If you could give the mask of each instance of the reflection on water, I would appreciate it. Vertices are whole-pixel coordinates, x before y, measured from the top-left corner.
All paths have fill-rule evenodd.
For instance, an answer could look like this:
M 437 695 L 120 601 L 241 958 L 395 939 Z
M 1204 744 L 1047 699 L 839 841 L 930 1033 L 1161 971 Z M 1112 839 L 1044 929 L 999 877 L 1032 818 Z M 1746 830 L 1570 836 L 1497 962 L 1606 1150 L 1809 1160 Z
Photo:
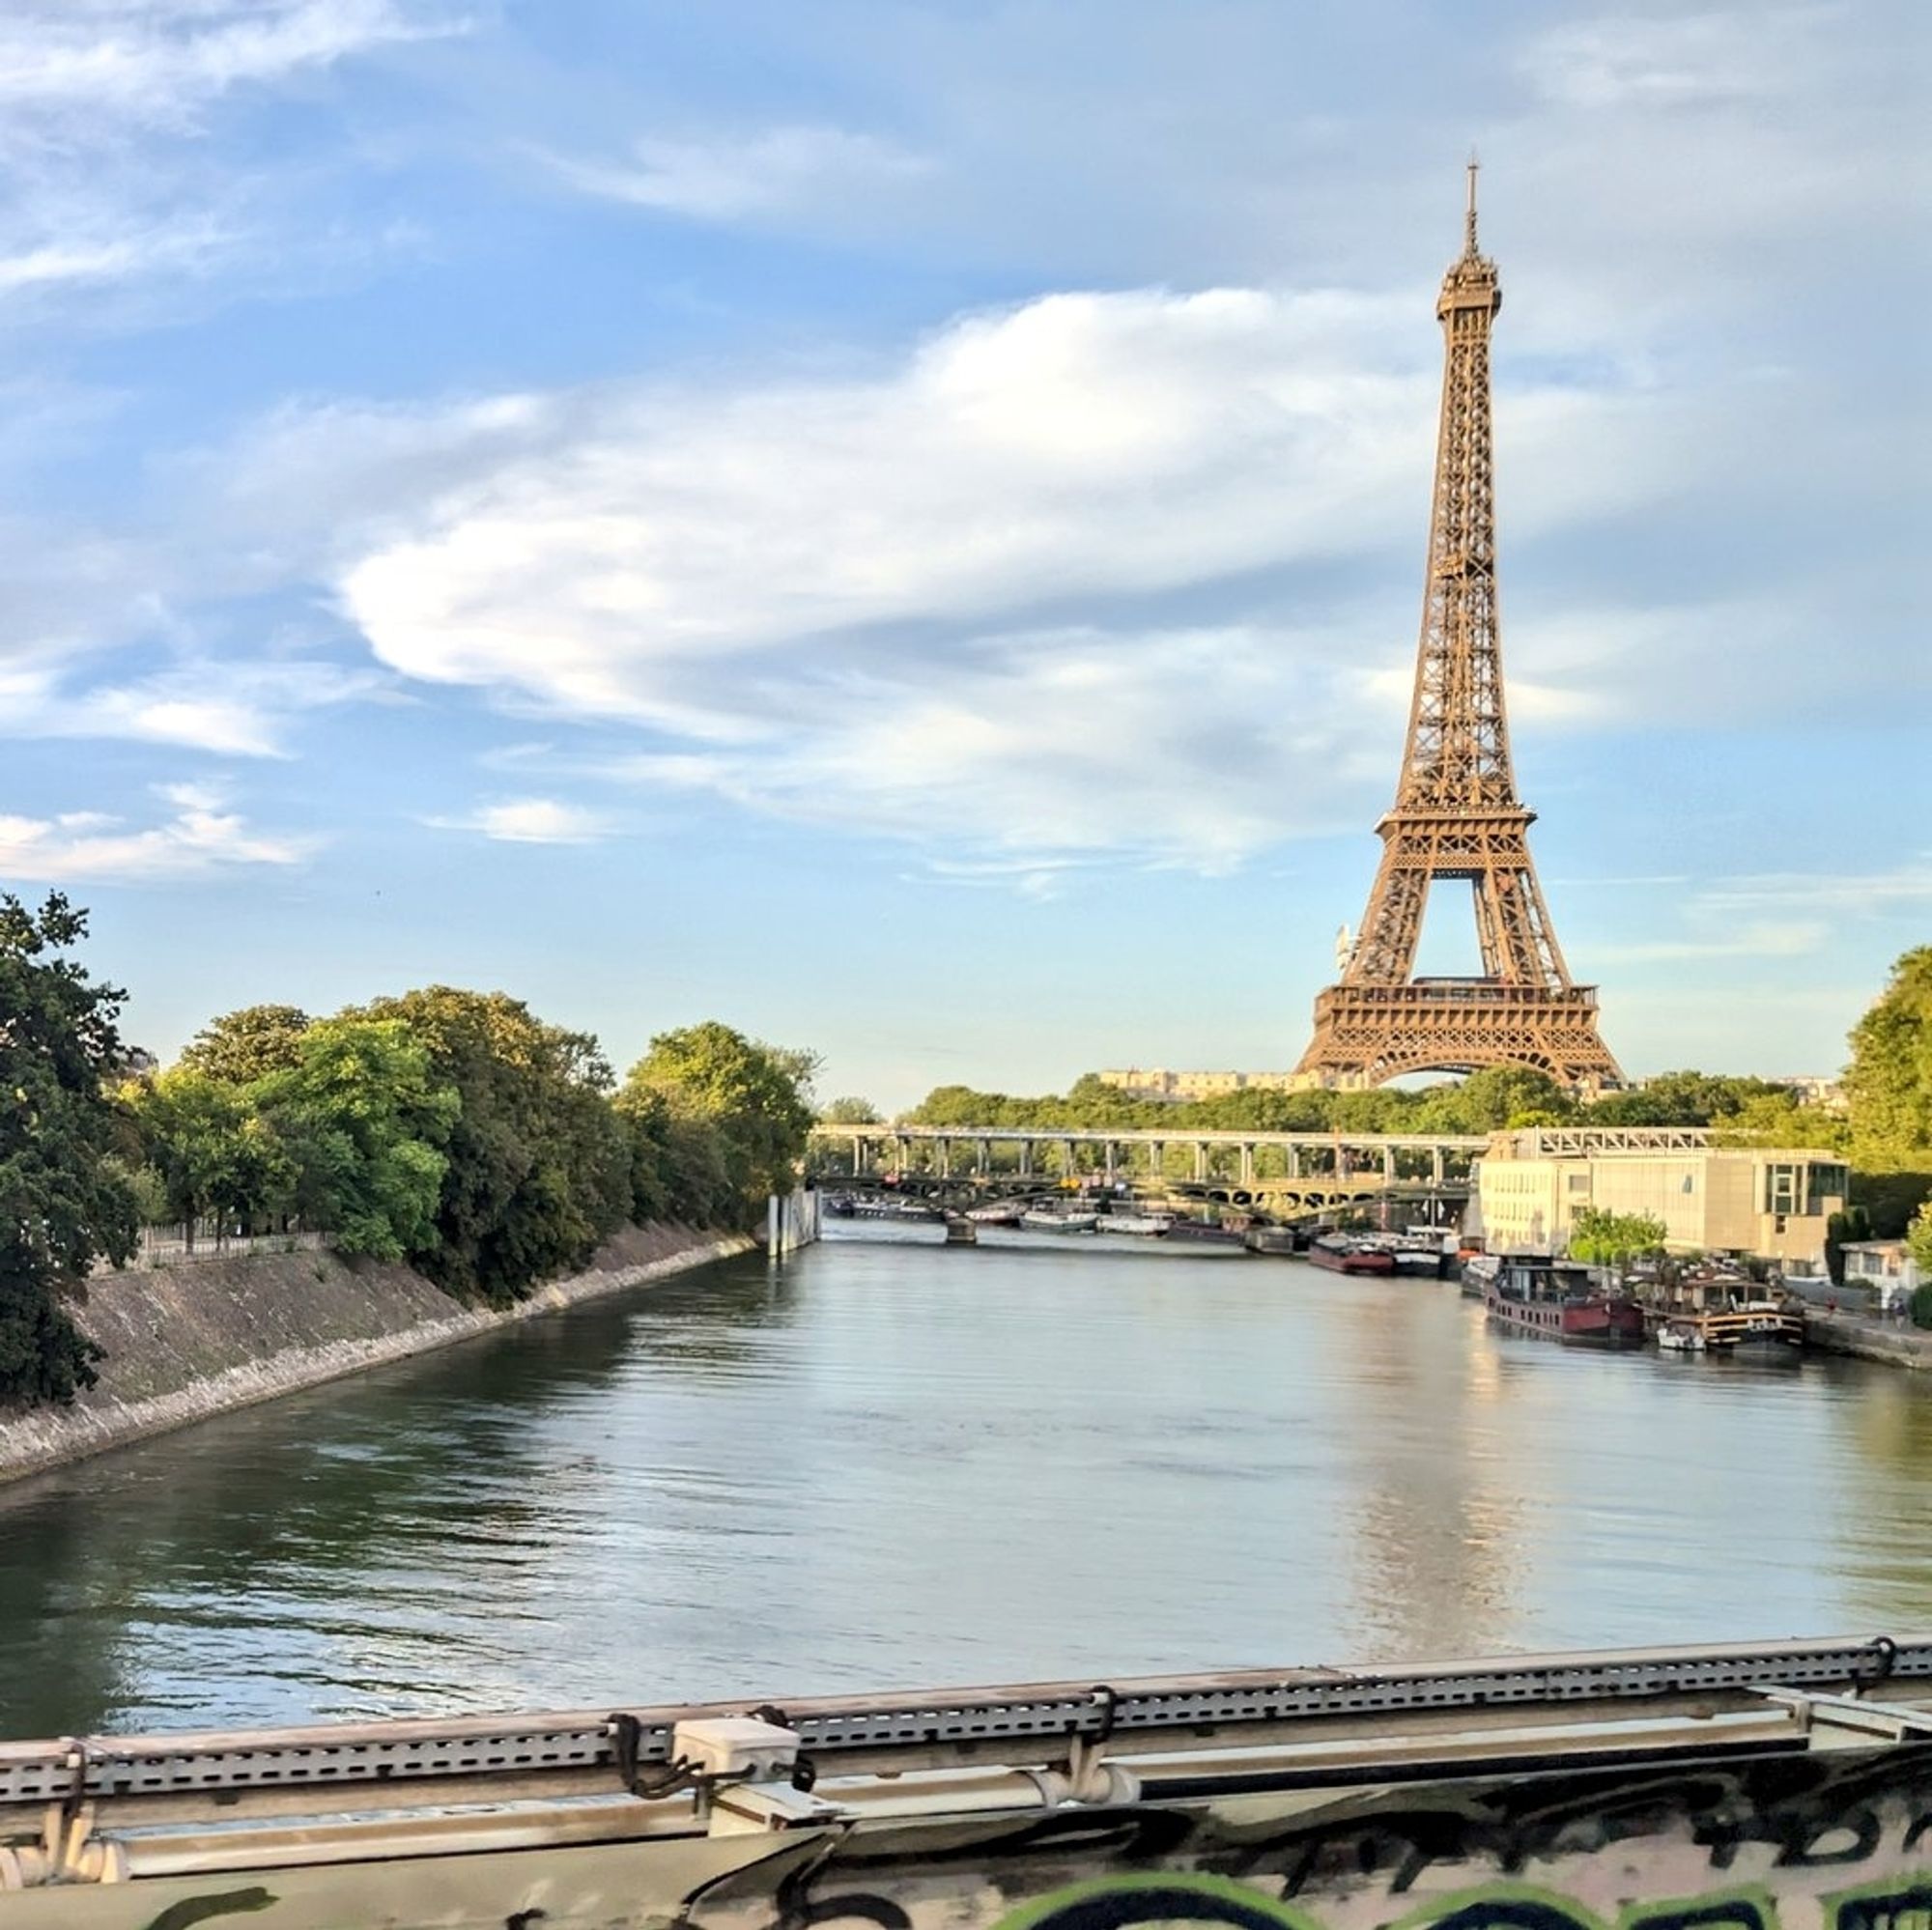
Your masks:
M 0 1734 L 808 1690 L 1632 1642 L 1842 1632 L 1861 1636 L 1932 1623 L 1932 1388 L 1881 1368 L 1591 1354 L 1495 1335 L 1452 1287 L 1343 1279 L 1288 1262 L 838 1241 L 808 1252 L 779 1280 L 755 1258 L 717 1267 L 0 1490 Z

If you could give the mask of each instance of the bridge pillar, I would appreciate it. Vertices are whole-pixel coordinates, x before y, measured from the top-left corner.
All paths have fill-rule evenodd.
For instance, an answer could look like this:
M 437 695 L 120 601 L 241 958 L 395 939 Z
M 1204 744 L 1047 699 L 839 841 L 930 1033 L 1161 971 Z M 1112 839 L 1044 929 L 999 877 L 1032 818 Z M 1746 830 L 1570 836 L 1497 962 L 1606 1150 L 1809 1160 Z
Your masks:
M 1393 1147 L 1383 1147 L 1382 1151 L 1382 1168 L 1384 1184 L 1392 1187 L 1396 1179 L 1395 1150 Z
M 902 1176 L 911 1171 L 913 1155 L 913 1142 L 907 1138 L 900 1136 L 895 1141 L 895 1170 Z
M 1239 1167 L 1240 1180 L 1243 1186 L 1252 1186 L 1255 1177 L 1255 1164 L 1256 1147 L 1251 1143 L 1242 1143 L 1239 1149 Z
M 990 1177 L 992 1166 L 992 1142 L 988 1139 L 982 1138 L 976 1141 L 975 1161 L 975 1174 L 981 1178 Z
M 1063 1156 L 1062 1179 L 1074 1178 L 1076 1159 L 1076 1143 L 1069 1138 L 1061 1142 Z
M 1286 1146 L 1286 1177 L 1291 1179 L 1298 1179 L 1302 1177 L 1301 1156 L 1301 1148 L 1297 1145 L 1291 1143 Z
M 1445 1160 L 1443 1150 L 1439 1146 L 1432 1149 L 1432 1185 L 1438 1190 L 1443 1186 L 1445 1178 Z
M 1194 1143 L 1194 1178 L 1197 1182 L 1204 1182 L 1209 1178 L 1209 1148 L 1208 1142 L 1198 1141 Z
M 1166 1147 L 1165 1142 L 1156 1141 L 1149 1143 L 1150 1166 L 1150 1177 L 1156 1181 L 1164 1178 Z
M 948 1137 L 942 1137 L 937 1143 L 937 1174 L 941 1179 L 951 1178 L 952 1155 L 952 1140 Z
M 1103 1155 L 1105 1178 L 1110 1186 L 1116 1181 L 1118 1175 L 1118 1160 L 1119 1150 L 1117 1143 L 1111 1139 L 1103 1142 Z
M 868 1141 L 867 1136 L 861 1132 L 854 1132 L 851 1136 L 851 1163 L 852 1177 L 856 1178 L 864 1177 L 867 1168 Z
M 1023 1178 L 1032 1178 L 1034 1169 L 1034 1142 L 1030 1137 L 1020 1141 L 1019 1163 L 1019 1175 Z

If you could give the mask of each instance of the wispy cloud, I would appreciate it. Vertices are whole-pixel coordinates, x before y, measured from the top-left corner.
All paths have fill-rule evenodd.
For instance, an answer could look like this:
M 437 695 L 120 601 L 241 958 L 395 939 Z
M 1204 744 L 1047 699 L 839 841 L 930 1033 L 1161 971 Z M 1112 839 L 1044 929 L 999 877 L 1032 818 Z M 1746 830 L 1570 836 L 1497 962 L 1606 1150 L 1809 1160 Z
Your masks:
M 497 841 L 547 844 L 579 844 L 596 841 L 611 834 L 613 822 L 604 813 L 550 798 L 526 797 L 492 801 L 462 816 L 434 816 L 425 821 L 435 828 L 474 833 Z
M 623 162 L 610 163 L 547 155 L 543 157 L 560 178 L 582 192 L 696 219 L 729 221 L 794 213 L 804 208 L 837 204 L 905 184 L 929 172 L 928 160 L 878 136 L 826 126 L 798 125 L 774 128 L 752 135 L 685 140 L 639 137 Z
M 388 680 L 376 670 L 353 670 L 327 663 L 252 659 L 237 661 L 190 661 L 146 678 L 75 689 L 53 667 L 18 667 L 0 674 L 0 736 L 118 739 L 173 745 L 228 756 L 285 757 L 302 718 L 318 710 L 376 695 Z
M 294 866 L 310 856 L 321 840 L 313 836 L 267 833 L 254 829 L 242 815 L 226 808 L 223 794 L 210 786 L 185 783 L 157 786 L 156 794 L 171 813 L 157 825 L 130 826 L 119 815 L 88 811 L 40 818 L 0 812 L 0 878 L 57 884 L 89 881 L 141 885 L 205 876 L 239 867 Z
M 33 320 L 37 309 L 74 310 L 62 297 L 88 295 L 91 324 L 121 311 L 99 307 L 100 292 L 202 286 L 251 261 L 286 262 L 315 246 L 340 248 L 341 239 L 277 235 L 257 209 L 279 163 L 259 157 L 210 167 L 204 144 L 219 104 L 231 96 L 275 88 L 386 46 L 464 31 L 466 18 L 441 0 L 14 0 L 0 20 L 0 300 Z
M 272 84 L 303 70 L 327 67 L 380 45 L 461 31 L 462 14 L 429 0 L 16 0 L 0 25 L 0 105 L 16 138 L 25 131 L 56 145 L 98 144 L 120 122 L 174 129 L 188 128 L 207 103 L 243 86 Z

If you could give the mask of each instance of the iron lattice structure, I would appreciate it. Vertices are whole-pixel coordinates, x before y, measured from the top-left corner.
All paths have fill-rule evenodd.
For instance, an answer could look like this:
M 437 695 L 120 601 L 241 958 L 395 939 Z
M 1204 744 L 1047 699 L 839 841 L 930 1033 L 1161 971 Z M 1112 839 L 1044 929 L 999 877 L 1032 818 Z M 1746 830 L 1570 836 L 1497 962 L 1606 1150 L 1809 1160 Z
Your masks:
M 1435 308 L 1445 335 L 1445 359 L 1422 622 L 1406 752 L 1394 805 L 1376 827 L 1385 845 L 1357 938 L 1342 965 L 1340 981 L 1317 996 L 1314 1036 L 1296 1070 L 1321 1084 L 1368 1087 L 1414 1070 L 1468 1071 L 1501 1063 L 1534 1066 L 1576 1088 L 1596 1089 L 1622 1084 L 1617 1064 L 1599 1036 L 1595 988 L 1574 983 L 1557 944 L 1528 848 L 1526 833 L 1535 816 L 1518 798 L 1509 746 L 1500 648 L 1490 371 L 1490 330 L 1502 302 L 1495 266 L 1478 250 L 1474 162 L 1470 163 L 1464 253 L 1449 269 Z M 1430 887 L 1442 878 L 1470 882 L 1484 976 L 1477 979 L 1415 979 L 1414 966 Z

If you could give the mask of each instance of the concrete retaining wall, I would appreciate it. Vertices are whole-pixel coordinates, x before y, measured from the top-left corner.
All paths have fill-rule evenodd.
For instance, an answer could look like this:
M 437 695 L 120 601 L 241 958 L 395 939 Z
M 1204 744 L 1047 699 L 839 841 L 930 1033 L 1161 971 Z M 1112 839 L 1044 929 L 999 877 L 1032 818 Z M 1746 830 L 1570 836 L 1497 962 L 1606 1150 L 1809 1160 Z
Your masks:
M 668 1227 L 626 1229 L 602 1249 L 586 1271 L 547 1285 L 508 1311 L 464 1308 L 421 1276 L 401 1265 L 350 1265 L 325 1252 L 260 1256 L 98 1277 L 74 1311 L 77 1324 L 106 1350 L 98 1384 L 66 1408 L 0 1409 L 0 1483 L 219 1413 L 411 1355 L 744 1251 L 754 1244 L 747 1237 Z

